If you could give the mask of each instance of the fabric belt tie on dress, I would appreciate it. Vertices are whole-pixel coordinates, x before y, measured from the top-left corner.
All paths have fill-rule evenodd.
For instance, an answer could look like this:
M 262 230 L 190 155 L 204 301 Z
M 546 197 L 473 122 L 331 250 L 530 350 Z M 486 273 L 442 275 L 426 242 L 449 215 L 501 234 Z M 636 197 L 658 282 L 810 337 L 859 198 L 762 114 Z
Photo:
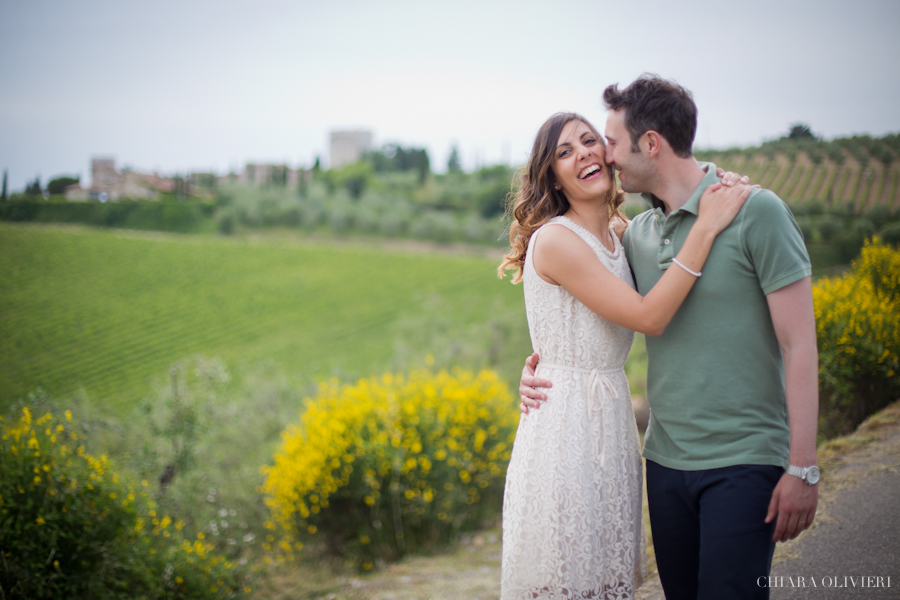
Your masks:
M 610 382 L 610 378 L 605 376 L 625 371 L 623 366 L 618 368 L 604 369 L 590 369 L 545 363 L 539 363 L 538 368 L 555 369 L 587 374 L 589 375 L 586 389 L 587 417 L 592 420 L 595 403 L 600 411 L 599 422 L 601 429 L 601 439 L 605 439 L 602 434 L 603 424 L 602 409 L 598 407 L 603 401 L 606 392 L 613 400 L 619 397 L 614 385 Z M 601 467 L 605 462 L 605 444 L 601 444 L 600 461 Z
M 618 368 L 604 369 L 590 369 L 545 363 L 539 363 L 538 368 L 555 369 L 588 374 L 589 376 L 586 390 L 588 399 L 587 406 L 587 410 L 589 417 L 593 416 L 592 413 L 595 402 L 591 401 L 595 396 L 602 401 L 604 397 L 604 392 L 608 392 L 609 396 L 615 400 L 619 397 L 614 385 L 613 386 L 608 377 L 602 377 L 606 375 L 618 373 L 624 371 L 624 366 Z

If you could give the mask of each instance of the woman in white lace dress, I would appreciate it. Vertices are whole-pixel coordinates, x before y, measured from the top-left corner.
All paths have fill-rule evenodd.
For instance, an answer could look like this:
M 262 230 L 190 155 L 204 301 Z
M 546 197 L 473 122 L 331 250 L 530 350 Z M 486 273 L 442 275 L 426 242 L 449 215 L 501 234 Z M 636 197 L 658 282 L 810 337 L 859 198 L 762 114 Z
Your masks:
M 540 128 L 514 204 L 510 251 L 499 270 L 517 269 L 513 282 L 524 281 L 526 308 L 534 352 L 539 353 L 541 376 L 554 382 L 546 406 L 521 418 L 507 474 L 503 511 L 502 599 L 631 599 L 647 573 L 641 505 L 642 473 L 639 443 L 624 366 L 635 331 L 657 336 L 664 329 L 691 288 L 717 234 L 731 222 L 749 193 L 749 188 L 711 186 L 702 199 L 700 215 L 676 260 L 683 268 L 670 268 L 646 298 L 638 295 L 620 242 L 609 223 L 625 222 L 617 211 L 624 197 L 604 160 L 604 140 L 584 118 L 572 113 L 558 113 Z

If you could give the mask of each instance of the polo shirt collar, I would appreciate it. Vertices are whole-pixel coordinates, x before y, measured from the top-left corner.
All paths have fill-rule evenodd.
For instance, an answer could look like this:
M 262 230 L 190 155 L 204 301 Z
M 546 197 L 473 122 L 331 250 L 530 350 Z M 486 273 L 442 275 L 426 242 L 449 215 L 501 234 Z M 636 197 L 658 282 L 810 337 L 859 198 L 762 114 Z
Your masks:
M 701 168 L 705 170 L 706 174 L 689 199 L 679 210 L 689 212 L 694 215 L 699 215 L 699 201 L 708 186 L 721 181 L 716 175 L 716 165 L 712 163 L 700 163 Z M 655 213 L 661 216 L 665 216 L 665 204 L 654 195 L 649 193 L 641 193 L 642 198 L 649 203 Z

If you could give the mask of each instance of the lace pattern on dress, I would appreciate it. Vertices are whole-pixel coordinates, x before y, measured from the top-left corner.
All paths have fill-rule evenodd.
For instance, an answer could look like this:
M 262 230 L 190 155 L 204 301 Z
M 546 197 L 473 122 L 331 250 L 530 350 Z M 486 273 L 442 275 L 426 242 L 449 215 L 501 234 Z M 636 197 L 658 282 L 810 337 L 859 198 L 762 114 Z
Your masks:
M 631 598 L 646 576 L 646 550 L 641 509 L 642 469 L 638 436 L 623 366 L 635 334 L 598 316 L 561 287 L 545 282 L 534 270 L 532 250 L 542 227 L 532 235 L 525 261 L 523 277 L 526 309 L 533 347 L 540 355 L 539 375 L 554 382 L 542 407 L 521 417 L 507 475 L 503 509 L 502 599 L 585 599 L 621 600 Z M 610 252 L 593 235 L 566 217 L 556 217 L 543 226 L 562 225 L 575 232 L 590 246 L 600 261 L 615 275 L 635 287 L 619 238 L 613 234 L 614 252 Z

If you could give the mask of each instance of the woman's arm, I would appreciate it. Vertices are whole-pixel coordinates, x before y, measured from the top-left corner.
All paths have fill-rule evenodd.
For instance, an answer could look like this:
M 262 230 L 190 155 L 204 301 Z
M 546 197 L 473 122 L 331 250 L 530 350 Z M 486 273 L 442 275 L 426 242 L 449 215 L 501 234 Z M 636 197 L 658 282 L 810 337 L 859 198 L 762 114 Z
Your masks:
M 702 197 L 700 214 L 676 258 L 685 268 L 673 264 L 648 294 L 643 297 L 606 268 L 577 234 L 564 227 L 546 227 L 535 242 L 534 263 L 538 274 L 551 283 L 560 285 L 598 315 L 620 325 L 656 337 L 663 332 L 697 279 L 687 271 L 700 272 L 707 258 L 715 237 L 731 223 L 751 191 L 748 185 L 726 188 L 716 184 L 709 187 Z

